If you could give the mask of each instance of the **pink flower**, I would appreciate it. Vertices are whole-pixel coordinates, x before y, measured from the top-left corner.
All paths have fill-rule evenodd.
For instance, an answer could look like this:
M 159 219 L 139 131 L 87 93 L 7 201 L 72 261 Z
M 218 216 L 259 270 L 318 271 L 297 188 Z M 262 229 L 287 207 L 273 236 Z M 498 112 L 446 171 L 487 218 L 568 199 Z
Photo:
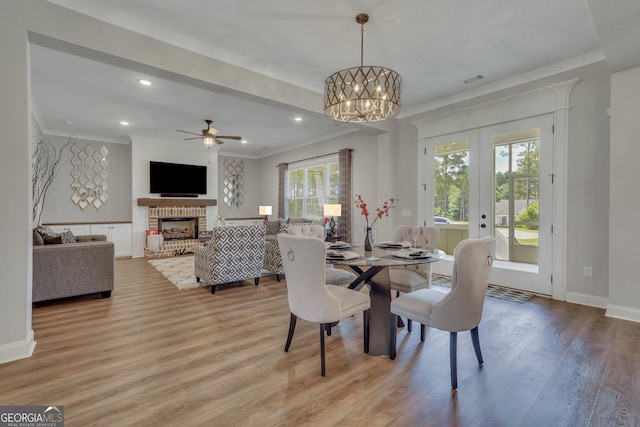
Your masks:
M 368 219 L 369 215 L 369 211 L 366 204 L 363 200 L 361 195 L 356 194 L 354 201 L 357 208 L 361 209 L 361 214 L 365 217 L 366 223 L 367 228 L 372 227 L 379 218 L 385 217 L 389 217 L 389 209 L 394 208 L 396 203 L 400 199 L 394 198 L 390 198 L 387 202 L 386 200 L 381 208 L 376 208 L 376 216 L 370 225 Z

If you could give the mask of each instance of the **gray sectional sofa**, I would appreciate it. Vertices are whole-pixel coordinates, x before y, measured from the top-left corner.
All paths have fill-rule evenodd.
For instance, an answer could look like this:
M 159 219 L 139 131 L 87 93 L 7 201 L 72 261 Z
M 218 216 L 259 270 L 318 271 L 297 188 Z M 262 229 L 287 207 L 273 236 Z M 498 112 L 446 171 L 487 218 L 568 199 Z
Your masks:
M 33 276 L 32 301 L 36 302 L 81 295 L 96 293 L 101 293 L 102 297 L 109 298 L 114 287 L 114 244 L 102 235 L 92 235 L 74 236 L 77 243 L 47 244 L 36 244 L 37 238 L 34 233 L 33 260 Z

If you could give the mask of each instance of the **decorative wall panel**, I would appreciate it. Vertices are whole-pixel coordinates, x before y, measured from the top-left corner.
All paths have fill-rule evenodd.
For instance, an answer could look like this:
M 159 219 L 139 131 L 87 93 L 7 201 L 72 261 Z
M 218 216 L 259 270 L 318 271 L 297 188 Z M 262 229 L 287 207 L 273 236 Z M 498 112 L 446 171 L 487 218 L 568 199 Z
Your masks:
M 83 210 L 91 204 L 97 210 L 109 199 L 107 194 L 108 186 L 107 180 L 108 176 L 107 170 L 108 164 L 107 158 L 108 150 L 104 145 L 97 152 L 90 144 L 83 148 L 74 143 L 70 149 L 72 154 L 71 161 L 72 166 L 71 175 L 73 179 L 71 186 L 73 193 L 71 198 L 74 203 Z
M 224 202 L 229 208 L 234 207 L 239 208 L 244 202 L 244 162 L 240 161 L 225 159 L 223 163 L 224 169 Z

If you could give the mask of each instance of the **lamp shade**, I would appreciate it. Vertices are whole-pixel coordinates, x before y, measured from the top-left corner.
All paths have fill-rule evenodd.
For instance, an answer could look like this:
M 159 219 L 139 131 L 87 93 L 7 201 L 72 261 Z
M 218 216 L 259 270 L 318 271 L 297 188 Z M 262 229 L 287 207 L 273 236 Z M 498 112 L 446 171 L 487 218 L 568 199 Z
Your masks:
M 271 215 L 272 213 L 272 206 L 261 206 L 263 205 L 259 206 L 259 215 Z
M 327 216 L 332 216 L 337 217 L 341 216 L 341 204 L 324 204 L 324 215 Z

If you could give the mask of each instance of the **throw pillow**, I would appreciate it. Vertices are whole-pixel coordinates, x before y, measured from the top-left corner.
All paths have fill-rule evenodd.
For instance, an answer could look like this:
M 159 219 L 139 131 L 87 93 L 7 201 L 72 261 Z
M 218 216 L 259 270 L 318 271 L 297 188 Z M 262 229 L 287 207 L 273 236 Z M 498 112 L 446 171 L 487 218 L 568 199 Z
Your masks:
M 62 237 L 60 236 L 45 236 L 44 238 L 43 236 L 44 243 L 45 245 L 56 244 L 62 244 Z
M 38 231 L 43 237 L 50 236 L 54 236 L 58 235 L 49 227 L 40 225 L 36 227 L 36 231 Z
M 289 225 L 289 219 L 279 219 L 280 224 L 280 228 L 279 233 L 286 233 Z
M 272 221 L 265 221 L 266 229 L 266 234 L 269 235 L 273 235 L 277 234 L 280 230 L 280 222 L 279 220 L 276 220 Z
M 72 232 L 69 230 L 63 232 L 58 234 L 61 238 L 61 242 L 64 244 L 76 243 L 76 239 Z
M 42 235 L 35 229 L 33 229 L 33 246 L 44 245 L 44 241 Z

